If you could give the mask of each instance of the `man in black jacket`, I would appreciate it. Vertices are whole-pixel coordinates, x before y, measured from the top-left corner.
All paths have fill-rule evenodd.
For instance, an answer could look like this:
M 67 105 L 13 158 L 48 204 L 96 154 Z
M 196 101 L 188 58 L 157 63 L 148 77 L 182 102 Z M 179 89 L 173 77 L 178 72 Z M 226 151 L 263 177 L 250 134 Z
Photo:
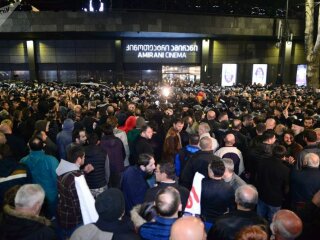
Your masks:
M 153 130 L 149 125 L 146 125 L 142 126 L 140 135 L 137 138 L 133 145 L 133 152 L 131 153 L 135 163 L 139 162 L 138 161 L 139 155 L 145 153 L 150 155 L 154 155 L 154 150 L 151 144 L 151 139 L 153 135 Z
M 210 230 L 208 236 L 208 240 L 214 239 L 215 240 L 230 240 L 234 239 L 237 232 L 241 229 L 246 226 L 255 225 L 262 225 L 266 227 L 265 229 L 268 229 L 268 222 L 263 218 L 257 215 L 254 210 L 256 205 L 258 201 L 258 193 L 255 187 L 251 185 L 243 185 L 236 190 L 235 195 L 235 201 L 237 206 L 237 210 L 233 212 L 225 214 L 217 219 L 214 226 Z
M 169 162 L 167 162 L 163 163 L 157 164 L 155 172 L 156 180 L 158 183 L 157 187 L 149 188 L 147 191 L 145 195 L 145 202 L 154 202 L 156 198 L 156 196 L 159 190 L 168 187 L 166 186 L 171 186 L 175 188 L 179 191 L 181 199 L 182 207 L 184 209 L 187 203 L 187 202 L 189 195 L 189 191 L 185 187 L 181 186 L 176 182 L 176 178 L 175 173 L 174 164 Z
M 283 199 L 285 194 L 288 193 L 289 187 L 289 169 L 282 161 L 282 160 L 286 153 L 285 147 L 281 145 L 274 147 L 273 151 L 273 155 L 268 159 L 263 160 L 258 164 L 257 171 L 257 187 L 259 194 L 259 200 L 257 208 L 257 213 L 262 217 L 266 218 L 271 223 L 274 214 L 281 208 Z
M 200 146 L 201 150 L 195 153 L 187 163 L 182 173 L 181 174 L 180 184 L 185 187 L 191 190 L 193 179 L 196 172 L 198 172 L 202 174 L 206 177 L 208 177 L 208 166 L 211 161 L 215 159 L 215 160 L 219 160 L 221 159 L 213 154 L 212 145 L 212 139 L 209 137 L 203 137 L 200 141 Z
M 95 198 L 101 193 L 105 191 L 109 182 L 110 173 L 110 169 L 109 160 L 107 153 L 99 146 L 100 141 L 98 135 L 95 133 L 91 133 L 88 138 L 89 145 L 85 147 L 85 164 L 92 164 L 95 170 L 91 172 L 85 176 L 87 183 L 92 194 Z

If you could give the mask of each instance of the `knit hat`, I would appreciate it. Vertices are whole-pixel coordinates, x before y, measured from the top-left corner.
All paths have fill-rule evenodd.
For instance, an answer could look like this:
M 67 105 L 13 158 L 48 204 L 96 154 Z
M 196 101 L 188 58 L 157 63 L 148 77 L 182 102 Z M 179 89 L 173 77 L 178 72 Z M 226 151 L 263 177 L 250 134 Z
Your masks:
M 302 127 L 304 127 L 303 121 L 302 121 L 299 119 L 295 119 L 292 123 L 292 125 L 296 125 Z
M 105 191 L 97 196 L 97 198 L 95 202 L 95 207 L 100 218 L 107 222 L 115 221 L 121 217 L 124 213 L 125 209 L 125 201 L 123 195 L 123 193 L 118 189 L 114 188 L 110 188 Z
M 73 120 L 68 118 L 69 119 L 66 119 L 63 123 L 63 127 L 62 125 L 63 130 L 72 131 L 73 131 L 74 127 L 74 123 Z

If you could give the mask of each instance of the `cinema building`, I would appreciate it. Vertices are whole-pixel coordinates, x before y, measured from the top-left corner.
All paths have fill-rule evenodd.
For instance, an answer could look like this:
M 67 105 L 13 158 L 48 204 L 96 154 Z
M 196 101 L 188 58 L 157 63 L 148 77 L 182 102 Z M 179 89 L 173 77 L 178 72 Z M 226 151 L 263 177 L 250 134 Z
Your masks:
M 305 65 L 304 43 L 303 39 L 304 25 L 303 21 L 298 19 L 289 19 L 290 34 L 283 35 L 284 19 L 251 17 L 231 17 L 207 15 L 192 15 L 161 13 L 131 12 L 88 13 L 84 12 L 14 12 L 0 27 L 0 80 L 13 80 L 46 82 L 57 81 L 61 82 L 102 81 L 115 81 L 134 82 L 139 80 L 150 81 L 160 81 L 164 79 L 171 81 L 181 80 L 190 81 L 201 81 L 207 83 L 220 85 L 222 81 L 234 83 L 250 83 L 254 77 L 258 81 L 275 82 L 281 77 L 282 83 L 295 84 L 298 69 L 303 77 Z

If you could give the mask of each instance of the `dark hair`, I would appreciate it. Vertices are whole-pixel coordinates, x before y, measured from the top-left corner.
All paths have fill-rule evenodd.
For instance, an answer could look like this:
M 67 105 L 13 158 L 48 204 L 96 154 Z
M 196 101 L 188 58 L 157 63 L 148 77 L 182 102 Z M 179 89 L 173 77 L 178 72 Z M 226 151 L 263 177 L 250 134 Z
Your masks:
M 77 138 L 80 138 L 80 132 L 85 131 L 85 129 L 81 128 L 79 129 L 74 129 L 72 132 L 72 141 L 75 142 Z
M 141 132 L 145 132 L 148 128 L 153 128 L 149 125 L 143 125 L 141 128 Z
M 210 168 L 212 171 L 214 175 L 214 177 L 222 177 L 225 171 L 225 166 L 223 162 L 221 161 L 223 160 L 213 159 L 210 164 Z
M 0 144 L 0 160 L 12 156 L 12 152 L 10 147 L 8 146 L 10 145 L 4 144 Z
M 159 163 L 160 168 L 159 166 L 160 173 L 165 173 L 169 179 L 175 180 L 176 177 L 175 172 L 175 167 L 173 163 L 171 162 L 162 162 L 164 163 Z
M 83 157 L 85 154 L 84 148 L 80 145 L 75 145 L 71 147 L 70 147 L 67 152 L 67 161 L 73 163 L 77 162 L 76 161 L 79 157 Z
M 29 146 L 32 151 L 38 151 L 43 150 L 44 146 L 44 143 L 42 139 L 36 135 L 35 135 L 31 137 L 28 143 Z
M 173 124 L 181 123 L 184 124 L 184 120 L 178 117 L 174 117 L 173 120 Z
M 259 133 L 264 133 L 266 131 L 266 127 L 265 123 L 258 123 L 256 126 L 256 131 Z
M 141 206 L 139 211 L 139 215 L 148 222 L 152 221 L 157 215 L 157 211 L 155 206 L 154 203 L 155 202 L 144 202 Z
M 192 145 L 198 145 L 200 141 L 200 136 L 197 134 L 189 134 L 189 143 Z
M 243 121 L 249 120 L 253 119 L 253 116 L 250 114 L 246 114 L 244 115 L 243 116 Z
M 153 157 L 151 154 L 143 153 L 139 155 L 138 162 L 138 166 L 146 166 L 148 165 L 150 161 Z
M 98 134 L 94 132 L 88 135 L 88 141 L 89 145 L 93 145 L 98 144 L 96 143 L 100 140 Z
M 281 158 L 280 159 L 284 157 L 287 153 L 287 152 L 286 148 L 282 145 L 277 145 L 273 147 L 273 156 L 277 158 Z
M 178 190 L 173 187 L 170 186 L 163 189 L 159 190 L 156 196 L 155 203 L 156 209 L 160 216 L 166 217 L 170 217 L 174 215 L 178 210 L 181 203 L 180 195 L 178 191 Z M 170 197 L 163 197 L 163 195 L 167 195 Z
M 294 137 L 295 135 L 293 131 L 294 130 L 288 129 L 284 131 L 283 136 L 286 134 L 288 134 Z
M 102 125 L 101 128 L 101 129 L 104 134 L 105 135 L 107 136 L 114 135 L 113 130 L 113 126 L 110 124 L 106 123 Z
M 314 122 L 314 118 L 310 116 L 307 116 L 303 119 L 306 120 L 312 120 L 312 122 Z
M 117 127 L 118 123 L 118 119 L 114 116 L 109 116 L 107 119 L 106 123 L 110 125 L 114 128 Z
M 305 130 L 303 134 L 304 138 L 307 138 L 305 139 L 309 142 L 316 142 L 317 140 L 317 135 L 315 131 L 313 130 Z
M 262 141 L 266 141 L 272 138 L 276 135 L 274 131 L 274 130 L 269 129 L 265 131 L 262 136 Z

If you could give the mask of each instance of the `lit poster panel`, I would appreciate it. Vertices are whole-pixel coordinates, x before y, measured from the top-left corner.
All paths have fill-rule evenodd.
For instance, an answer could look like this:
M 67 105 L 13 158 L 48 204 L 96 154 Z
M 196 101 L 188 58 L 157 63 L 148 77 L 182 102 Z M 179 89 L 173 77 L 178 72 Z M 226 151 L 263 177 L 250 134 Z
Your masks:
M 267 64 L 253 64 L 252 80 L 252 84 L 259 84 L 264 85 L 266 84 L 267 74 Z
M 300 86 L 306 86 L 307 84 L 306 77 L 307 69 L 307 65 L 297 65 L 296 82 L 297 85 Z
M 222 77 L 221 86 L 232 86 L 236 84 L 237 70 L 237 64 L 223 64 L 222 67 Z
M 200 64 L 201 45 L 199 41 L 187 40 L 123 40 L 123 58 L 125 63 L 173 63 L 177 64 L 186 63 Z

